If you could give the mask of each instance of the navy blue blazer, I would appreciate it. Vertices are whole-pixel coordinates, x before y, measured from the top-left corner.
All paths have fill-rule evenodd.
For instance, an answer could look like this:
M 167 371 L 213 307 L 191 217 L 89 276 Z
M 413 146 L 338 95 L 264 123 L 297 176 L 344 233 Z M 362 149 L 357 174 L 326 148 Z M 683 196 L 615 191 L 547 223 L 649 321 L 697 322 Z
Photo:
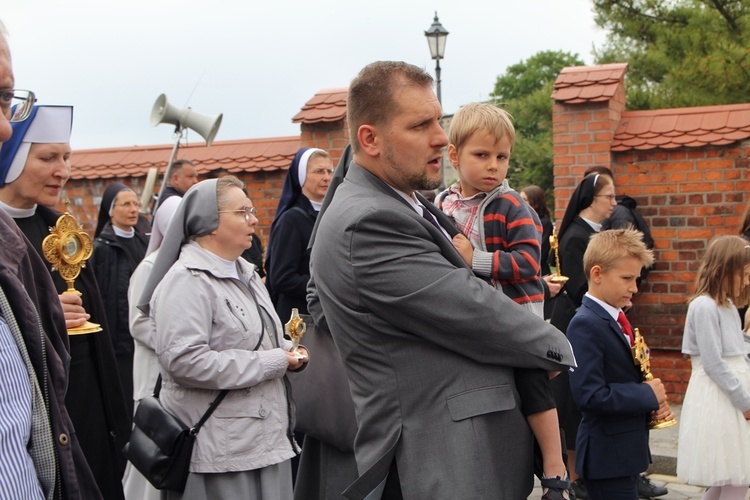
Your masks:
M 587 479 L 604 479 L 638 474 L 646 470 L 651 460 L 647 425 L 650 419 L 650 412 L 659 408 L 657 399 L 650 387 L 642 383 L 643 375 L 633 359 L 628 341 L 618 324 L 601 306 L 585 295 L 582 304 L 568 327 L 567 334 L 579 366 L 569 376 L 574 401 L 583 414 L 576 441 L 576 473 Z

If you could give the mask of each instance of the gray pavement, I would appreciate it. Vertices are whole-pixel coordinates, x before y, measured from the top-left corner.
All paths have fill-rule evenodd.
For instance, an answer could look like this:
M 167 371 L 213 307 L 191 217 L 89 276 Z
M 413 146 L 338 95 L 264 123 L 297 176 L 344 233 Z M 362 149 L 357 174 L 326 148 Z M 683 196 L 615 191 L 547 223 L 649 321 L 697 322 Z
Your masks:
M 647 473 L 655 484 L 667 486 L 668 494 L 657 498 L 661 500 L 675 500 L 698 499 L 702 498 L 705 488 L 685 484 L 676 477 L 676 461 L 681 405 L 671 405 L 679 424 L 667 428 L 651 431 L 650 436 L 650 444 L 653 462 Z M 527 497 L 530 500 L 539 500 L 542 495 L 542 490 L 537 480 L 531 496 Z M 745 499 L 750 500 L 750 491 Z

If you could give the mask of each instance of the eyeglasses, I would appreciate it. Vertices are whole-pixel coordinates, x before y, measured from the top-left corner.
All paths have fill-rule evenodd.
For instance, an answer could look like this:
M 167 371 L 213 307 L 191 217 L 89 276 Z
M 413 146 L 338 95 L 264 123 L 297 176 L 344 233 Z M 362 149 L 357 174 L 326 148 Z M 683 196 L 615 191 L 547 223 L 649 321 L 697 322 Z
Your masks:
M 234 210 L 221 210 L 217 213 L 238 213 L 242 212 L 244 215 L 245 222 L 249 222 L 253 216 L 257 218 L 256 213 L 256 207 L 243 207 L 245 208 Z
M 607 197 L 610 202 L 615 201 L 617 195 L 611 194 L 608 195 L 594 195 L 594 197 Z
M 330 168 L 324 169 L 325 168 L 321 168 L 313 170 L 309 173 L 316 175 L 323 175 L 327 173 L 329 175 L 333 175 L 334 169 Z
M 129 201 L 127 202 L 126 202 L 115 204 L 115 206 L 120 206 L 128 208 L 134 208 L 138 209 L 142 206 L 140 201 Z
M 25 120 L 29 117 L 36 99 L 35 94 L 29 90 L 11 89 L 0 91 L 0 107 L 5 117 L 10 115 L 9 122 L 20 122 Z

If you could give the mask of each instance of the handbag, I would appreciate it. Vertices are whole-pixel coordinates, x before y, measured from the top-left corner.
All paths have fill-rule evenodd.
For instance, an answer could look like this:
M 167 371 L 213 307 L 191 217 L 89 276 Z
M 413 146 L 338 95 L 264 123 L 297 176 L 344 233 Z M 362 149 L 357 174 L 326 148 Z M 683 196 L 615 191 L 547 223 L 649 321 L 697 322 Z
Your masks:
M 153 395 L 142 399 L 134 415 L 134 426 L 129 441 L 123 449 L 123 453 L 133 465 L 155 488 L 183 492 L 189 472 L 189 467 L 196 436 L 202 426 L 225 397 L 229 391 L 224 389 L 214 400 L 199 421 L 190 428 L 162 407 L 158 398 L 161 387 L 161 373 L 157 379 Z
M 308 364 L 304 371 L 299 373 L 289 372 L 287 376 L 292 389 L 292 397 L 296 406 L 296 430 L 335 447 L 343 452 L 352 452 L 357 428 L 354 405 L 350 392 L 348 380 L 343 363 L 328 328 L 323 325 L 315 325 L 310 315 L 301 315 L 307 327 L 304 339 L 305 346 L 311 354 Z

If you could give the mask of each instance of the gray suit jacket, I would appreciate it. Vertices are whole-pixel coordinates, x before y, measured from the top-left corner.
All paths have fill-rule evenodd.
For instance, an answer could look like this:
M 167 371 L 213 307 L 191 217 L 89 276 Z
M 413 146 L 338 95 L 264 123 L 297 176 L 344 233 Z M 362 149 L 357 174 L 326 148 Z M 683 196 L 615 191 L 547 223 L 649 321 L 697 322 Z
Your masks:
M 319 225 L 312 256 L 320 302 L 348 373 L 359 426 L 354 448 L 360 477 L 344 493 L 350 499 L 365 498 L 383 484 L 395 456 L 405 499 L 525 499 L 533 487 L 531 433 L 519 407 L 512 367 L 563 370 L 575 364 L 571 346 L 560 332 L 475 276 L 446 237 L 418 214 L 386 184 L 354 162 Z M 441 213 L 435 214 L 446 228 L 451 224 Z

